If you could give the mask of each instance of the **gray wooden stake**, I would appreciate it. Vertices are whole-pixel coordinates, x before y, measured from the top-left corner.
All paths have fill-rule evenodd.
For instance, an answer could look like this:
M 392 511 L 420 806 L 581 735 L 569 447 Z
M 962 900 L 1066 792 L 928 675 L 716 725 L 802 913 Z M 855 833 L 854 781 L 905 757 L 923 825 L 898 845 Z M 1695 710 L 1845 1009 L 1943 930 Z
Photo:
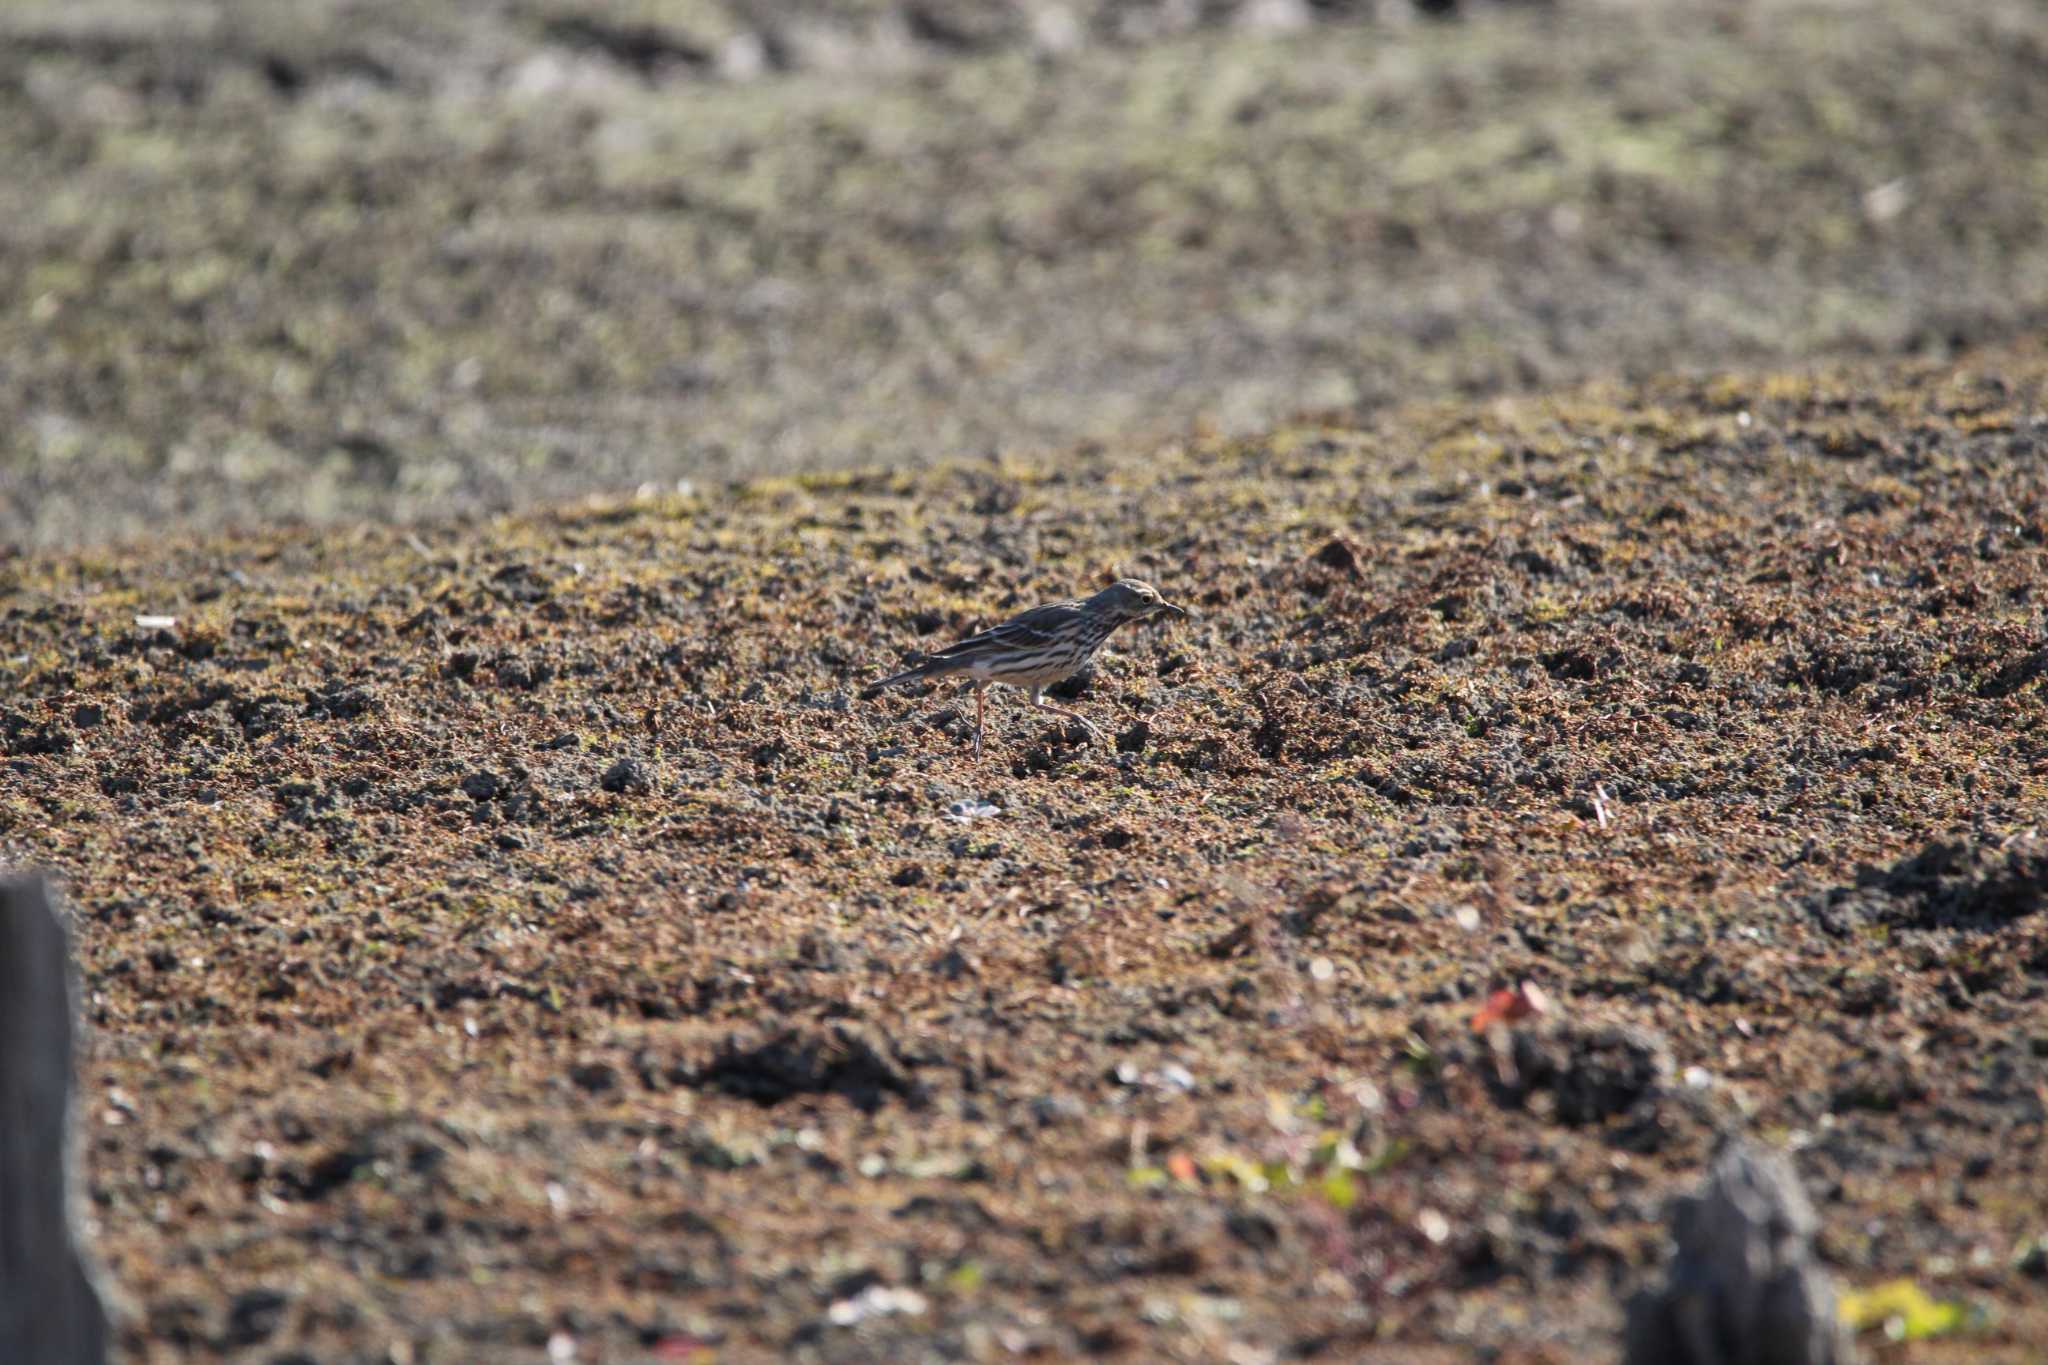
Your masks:
M 102 1365 L 106 1357 L 107 1317 L 98 1288 L 73 1232 L 70 1130 L 74 1065 L 74 1032 L 67 937 L 40 878 L 0 882 L 0 1361 L 58 1365 Z

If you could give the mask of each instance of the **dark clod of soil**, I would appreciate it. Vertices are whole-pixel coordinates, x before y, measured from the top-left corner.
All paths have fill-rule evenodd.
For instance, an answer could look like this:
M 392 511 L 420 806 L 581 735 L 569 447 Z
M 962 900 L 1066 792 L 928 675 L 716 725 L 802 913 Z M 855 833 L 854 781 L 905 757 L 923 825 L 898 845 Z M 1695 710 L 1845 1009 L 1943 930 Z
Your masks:
M 2000 841 L 1938 840 L 1888 866 L 1861 869 L 1853 886 L 1831 889 L 1815 907 L 1826 923 L 1865 922 L 1915 929 L 1992 929 L 2038 912 L 2048 903 L 2048 841 L 2031 833 Z
M 650 783 L 645 766 L 636 759 L 621 758 L 609 766 L 600 777 L 600 786 L 605 792 L 644 794 L 650 790 Z
M 861 1029 L 839 1024 L 827 1030 L 783 1028 L 760 1040 L 729 1039 L 712 1061 L 698 1073 L 695 1083 L 770 1107 L 796 1097 L 840 1095 L 862 1111 L 872 1113 L 891 1097 L 919 1107 L 924 1101 L 924 1091 L 898 1061 Z
M 1644 1291 L 1629 1305 L 1625 1365 L 1847 1365 L 1855 1356 L 1837 1318 L 1835 1294 L 1827 1274 L 1815 1260 L 1813 1245 L 1820 1221 L 1786 1158 L 1739 1140 L 1728 1144 L 1716 1159 L 1701 1192 L 1677 1200 L 1672 1221 L 1677 1250 L 1662 1287 Z
M 1355 575 L 1359 572 L 1365 553 L 1356 542 L 1346 537 L 1339 536 L 1327 541 L 1313 556 L 1315 562 L 1347 574 Z
M 1045 688 L 1045 694 L 1049 697 L 1068 702 L 1078 701 L 1089 695 L 1096 671 L 1095 666 L 1091 665 Z
M 323 1154 L 284 1172 L 284 1190 L 297 1199 L 313 1202 L 323 1201 L 359 1178 L 372 1180 L 380 1189 L 416 1193 L 439 1187 L 438 1175 L 448 1155 L 443 1142 L 417 1123 L 379 1121 Z
M 254 1346 L 270 1339 L 282 1325 L 290 1300 L 285 1293 L 273 1289 L 254 1289 L 237 1294 L 229 1306 L 225 1334 L 226 1345 L 231 1348 L 244 1348 Z
M 589 1063 L 571 1067 L 570 1080 L 581 1089 L 594 1094 L 615 1089 L 618 1083 L 618 1071 L 606 1063 Z
M 1649 1030 L 1615 1026 L 1589 1028 L 1567 1024 L 1525 1029 L 1514 1035 L 1512 1081 L 1503 1083 L 1503 1092 L 1518 1102 L 1539 1091 L 1549 1094 L 1557 1120 L 1570 1125 L 1594 1124 L 1629 1111 L 1669 1081 L 1674 1066 L 1666 1039 Z

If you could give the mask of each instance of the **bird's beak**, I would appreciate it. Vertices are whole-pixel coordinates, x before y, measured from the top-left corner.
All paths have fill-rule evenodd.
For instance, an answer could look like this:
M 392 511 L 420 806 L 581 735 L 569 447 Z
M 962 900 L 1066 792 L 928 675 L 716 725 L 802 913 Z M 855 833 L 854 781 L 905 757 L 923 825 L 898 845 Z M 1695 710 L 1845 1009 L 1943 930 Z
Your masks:
M 1170 616 L 1176 618 L 1187 618 L 1189 614 L 1185 609 L 1177 605 L 1162 601 L 1158 605 L 1154 615 Z

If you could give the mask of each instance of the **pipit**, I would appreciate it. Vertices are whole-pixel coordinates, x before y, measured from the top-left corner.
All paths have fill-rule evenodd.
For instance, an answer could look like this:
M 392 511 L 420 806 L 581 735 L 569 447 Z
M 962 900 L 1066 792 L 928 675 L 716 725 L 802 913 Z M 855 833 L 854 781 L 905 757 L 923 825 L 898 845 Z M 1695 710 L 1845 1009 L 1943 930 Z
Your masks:
M 1151 584 L 1124 578 L 1090 597 L 1038 606 L 994 627 L 930 654 L 914 667 L 869 685 L 861 695 L 868 700 L 886 689 L 920 679 L 962 675 L 972 680 L 976 702 L 975 755 L 981 754 L 985 722 L 985 692 L 992 682 L 1028 690 L 1031 706 L 1078 722 L 1091 737 L 1100 741 L 1102 735 L 1084 715 L 1044 700 L 1043 690 L 1085 667 L 1110 634 L 1123 624 L 1165 616 L 1186 617 L 1186 610 L 1165 601 Z

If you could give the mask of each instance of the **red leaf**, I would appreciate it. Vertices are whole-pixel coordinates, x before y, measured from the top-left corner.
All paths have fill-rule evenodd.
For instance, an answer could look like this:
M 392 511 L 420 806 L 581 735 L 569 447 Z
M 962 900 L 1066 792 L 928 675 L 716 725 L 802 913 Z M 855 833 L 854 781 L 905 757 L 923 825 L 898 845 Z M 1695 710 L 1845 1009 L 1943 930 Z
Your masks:
M 1496 1024 L 1513 1022 L 1545 1013 L 1549 1007 L 1547 997 L 1538 985 L 1525 981 L 1513 988 L 1503 988 L 1493 992 L 1472 1020 L 1472 1031 L 1484 1033 Z

